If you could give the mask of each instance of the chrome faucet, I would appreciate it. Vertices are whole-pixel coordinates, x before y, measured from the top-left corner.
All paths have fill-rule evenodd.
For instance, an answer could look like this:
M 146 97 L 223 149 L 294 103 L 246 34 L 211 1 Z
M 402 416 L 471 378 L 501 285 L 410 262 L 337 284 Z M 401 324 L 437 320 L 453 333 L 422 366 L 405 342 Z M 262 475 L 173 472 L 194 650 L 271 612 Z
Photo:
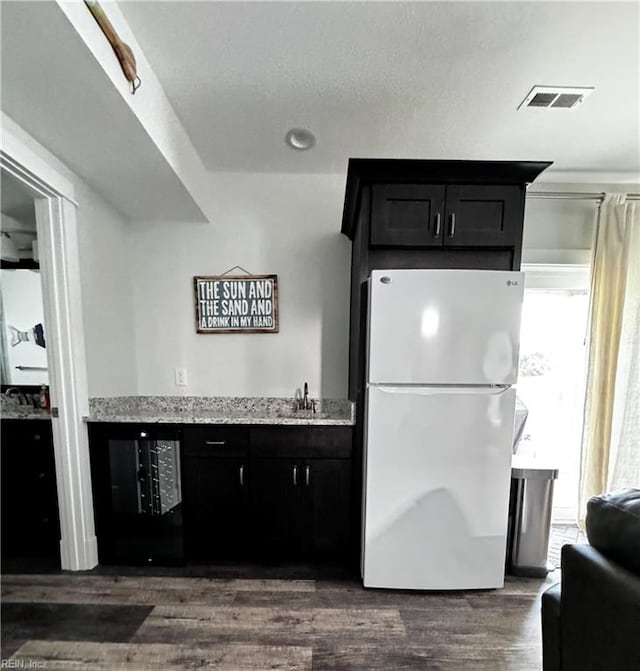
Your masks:
M 26 395 L 22 390 L 17 387 L 12 386 L 6 389 L 4 396 L 10 399 L 17 398 L 19 405 L 28 404 L 28 401 Z
M 297 395 L 301 392 L 298 390 L 296 395 L 297 401 L 297 406 L 298 410 L 312 410 L 315 414 L 316 410 L 316 401 L 309 399 L 308 383 L 306 381 L 303 387 L 304 391 L 302 397 Z

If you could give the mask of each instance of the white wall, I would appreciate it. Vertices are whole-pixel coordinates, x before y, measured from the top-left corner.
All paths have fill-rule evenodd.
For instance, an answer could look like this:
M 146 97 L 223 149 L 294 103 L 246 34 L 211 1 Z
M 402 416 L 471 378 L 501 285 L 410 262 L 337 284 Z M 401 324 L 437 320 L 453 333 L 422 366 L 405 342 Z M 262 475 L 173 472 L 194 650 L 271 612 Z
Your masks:
M 212 173 L 210 186 L 216 193 L 215 225 L 134 224 L 131 228 L 133 257 L 132 267 L 136 333 L 139 394 L 170 395 L 290 396 L 307 380 L 312 395 L 347 398 L 350 243 L 340 232 L 345 179 L 342 175 L 281 175 Z M 280 332 L 276 334 L 196 334 L 192 276 L 221 274 L 238 263 L 253 274 L 278 274 Z M 188 387 L 176 387 L 174 383 L 174 367 L 187 367 Z
M 8 131 L 48 166 L 60 173 L 62 177 L 72 183 L 79 206 L 77 212 L 83 315 L 87 364 L 88 391 L 90 396 L 104 396 L 133 394 L 136 390 L 135 351 L 129 254 L 128 225 L 124 218 L 81 179 L 11 119 L 2 113 L 2 129 Z
M 75 183 L 75 193 L 78 204 L 78 242 L 80 254 L 80 268 L 82 280 L 82 297 L 86 350 L 89 397 L 135 395 L 137 386 L 135 354 L 135 333 L 133 319 L 133 301 L 131 287 L 130 225 L 81 180 Z
M 289 396 L 307 379 L 313 395 L 346 397 L 347 385 L 350 243 L 340 232 L 345 178 L 341 175 L 233 174 L 211 173 L 211 187 L 217 207 L 213 225 L 136 223 L 131 226 L 138 388 L 140 394 L 178 395 Z M 201 334 L 195 332 L 193 275 L 218 275 L 237 263 L 255 274 L 276 273 L 279 281 L 280 334 Z M 576 263 L 589 261 L 595 207 L 591 202 L 529 199 L 526 210 L 524 261 L 542 263 Z M 636 189 L 630 184 L 540 184 L 537 190 L 598 192 Z M 188 386 L 175 386 L 174 368 L 187 368 Z
M 211 173 L 209 186 L 215 207 L 213 224 L 128 223 L 82 181 L 9 120 L 11 130 L 74 183 L 78 203 L 79 239 L 89 390 L 91 396 L 141 394 L 177 395 L 290 396 L 307 380 L 314 396 L 347 397 L 349 276 L 351 244 L 340 232 L 345 180 L 344 175 L 233 174 Z M 279 281 L 280 334 L 196 335 L 192 281 L 194 275 L 220 274 L 237 263 L 255 274 L 276 273 Z M 588 262 L 594 207 L 590 202 L 529 199 L 526 207 L 523 261 L 549 263 Z M 638 185 L 541 183 L 533 185 L 535 190 L 562 191 L 639 191 Z M 187 367 L 188 386 L 175 387 L 174 367 Z

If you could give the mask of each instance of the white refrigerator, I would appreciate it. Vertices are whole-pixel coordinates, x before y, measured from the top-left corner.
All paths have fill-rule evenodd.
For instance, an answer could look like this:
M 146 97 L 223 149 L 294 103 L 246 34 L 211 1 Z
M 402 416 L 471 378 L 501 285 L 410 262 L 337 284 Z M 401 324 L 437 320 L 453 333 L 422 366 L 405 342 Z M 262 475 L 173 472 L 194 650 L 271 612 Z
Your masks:
M 503 587 L 515 402 L 520 326 L 524 276 L 519 272 L 479 270 L 374 270 L 370 276 L 364 454 L 362 574 L 365 587 L 429 590 L 448 590 Z

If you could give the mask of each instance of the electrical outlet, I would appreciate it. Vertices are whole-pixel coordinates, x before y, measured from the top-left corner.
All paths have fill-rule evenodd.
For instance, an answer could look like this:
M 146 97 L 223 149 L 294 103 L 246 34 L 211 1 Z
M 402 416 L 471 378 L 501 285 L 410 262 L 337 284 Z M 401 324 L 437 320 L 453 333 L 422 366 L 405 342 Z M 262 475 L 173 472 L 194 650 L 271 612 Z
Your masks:
M 175 382 L 176 386 L 187 386 L 187 368 L 175 368 Z

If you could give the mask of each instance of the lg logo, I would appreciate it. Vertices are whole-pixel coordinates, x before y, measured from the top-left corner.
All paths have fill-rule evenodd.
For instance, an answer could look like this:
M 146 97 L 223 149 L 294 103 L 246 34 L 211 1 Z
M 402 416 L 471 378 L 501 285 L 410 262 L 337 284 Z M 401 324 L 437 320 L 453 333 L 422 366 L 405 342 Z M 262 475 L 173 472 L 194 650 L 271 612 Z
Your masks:
M 507 286 L 518 286 L 518 281 L 513 280 L 507 280 L 506 283 Z

